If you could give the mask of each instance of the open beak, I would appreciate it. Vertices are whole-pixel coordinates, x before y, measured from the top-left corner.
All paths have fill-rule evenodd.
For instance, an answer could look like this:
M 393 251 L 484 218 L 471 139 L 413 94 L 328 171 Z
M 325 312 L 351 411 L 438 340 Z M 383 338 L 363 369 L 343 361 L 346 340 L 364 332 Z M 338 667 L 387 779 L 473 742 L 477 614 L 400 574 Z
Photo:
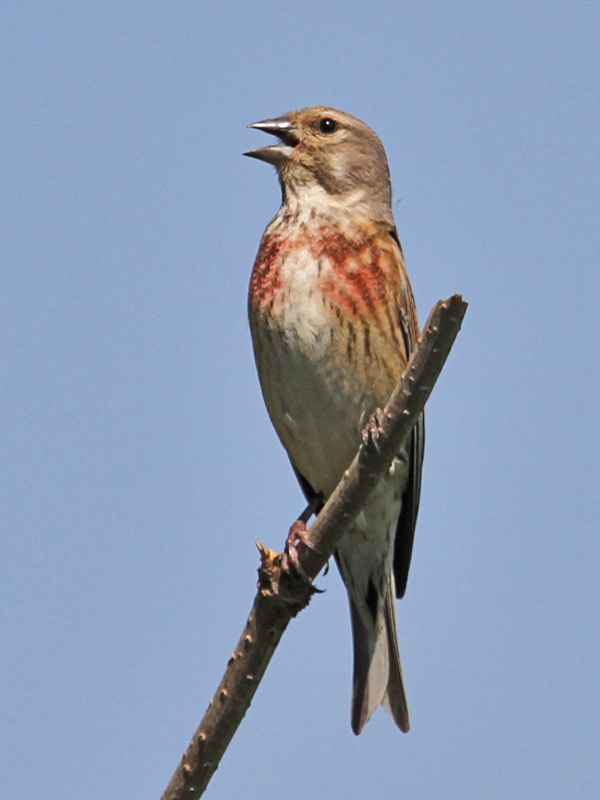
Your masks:
M 276 166 L 285 161 L 289 160 L 295 147 L 299 144 L 299 139 L 293 125 L 288 118 L 284 116 L 279 118 L 260 121 L 250 124 L 248 127 L 263 131 L 279 137 L 280 142 L 276 144 L 267 146 L 244 153 L 244 155 L 252 157 L 272 164 Z

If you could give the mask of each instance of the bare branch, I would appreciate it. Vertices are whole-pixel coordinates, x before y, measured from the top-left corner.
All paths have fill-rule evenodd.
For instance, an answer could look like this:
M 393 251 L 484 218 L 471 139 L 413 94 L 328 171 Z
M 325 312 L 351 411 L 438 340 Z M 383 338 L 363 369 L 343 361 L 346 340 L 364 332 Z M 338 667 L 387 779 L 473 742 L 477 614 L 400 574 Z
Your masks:
M 161 800 L 194 800 L 201 797 L 248 708 L 273 654 L 290 620 L 308 603 L 311 593 L 285 569 L 285 558 L 259 545 L 261 551 L 258 590 L 249 618 L 219 687 Z M 334 552 L 341 537 L 412 430 L 435 384 L 460 328 L 467 306 L 459 294 L 438 302 L 431 314 L 403 375 L 386 406 L 376 446 L 364 444 L 309 530 L 305 545 L 298 546 L 301 567 L 313 580 Z

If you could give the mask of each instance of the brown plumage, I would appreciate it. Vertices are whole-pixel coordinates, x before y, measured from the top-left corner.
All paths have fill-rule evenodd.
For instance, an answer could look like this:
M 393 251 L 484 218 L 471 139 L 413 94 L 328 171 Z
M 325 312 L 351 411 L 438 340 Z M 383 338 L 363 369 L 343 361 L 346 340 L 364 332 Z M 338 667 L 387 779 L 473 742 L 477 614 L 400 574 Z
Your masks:
M 403 370 L 419 333 L 418 319 L 391 208 L 391 188 L 385 152 L 377 135 L 359 119 L 331 108 L 317 106 L 251 125 L 279 137 L 279 143 L 246 154 L 276 165 L 282 189 L 282 207 L 263 235 L 250 282 L 249 313 L 256 362 L 267 410 L 307 496 L 330 495 L 359 447 L 362 429 L 373 412 L 385 405 Z M 354 684 L 351 727 L 358 734 L 377 706 L 383 704 L 403 731 L 409 730 L 409 720 L 396 633 L 395 598 L 405 591 L 419 500 L 424 425 L 421 419 L 403 453 L 398 455 L 341 541 L 335 556 L 349 595 L 354 645 Z

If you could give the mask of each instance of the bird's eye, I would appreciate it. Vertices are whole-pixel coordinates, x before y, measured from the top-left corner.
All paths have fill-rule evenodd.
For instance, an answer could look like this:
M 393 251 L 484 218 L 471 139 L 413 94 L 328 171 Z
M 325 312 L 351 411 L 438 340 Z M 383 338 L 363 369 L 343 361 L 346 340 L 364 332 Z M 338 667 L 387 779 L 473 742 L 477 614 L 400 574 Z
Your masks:
M 336 121 L 330 118 L 324 118 L 319 121 L 319 129 L 322 133 L 327 134 L 332 134 L 338 129 L 338 125 Z

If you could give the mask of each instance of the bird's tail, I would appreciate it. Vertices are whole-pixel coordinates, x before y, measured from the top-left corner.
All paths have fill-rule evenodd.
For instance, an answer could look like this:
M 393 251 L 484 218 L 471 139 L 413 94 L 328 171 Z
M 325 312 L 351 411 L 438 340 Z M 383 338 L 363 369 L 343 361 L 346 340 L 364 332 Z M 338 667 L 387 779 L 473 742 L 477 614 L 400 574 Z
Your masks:
M 353 732 L 358 735 L 377 707 L 382 704 L 403 732 L 407 732 L 410 726 L 408 708 L 402 674 L 396 627 L 395 596 L 392 575 L 385 585 L 385 594 L 374 629 L 366 627 L 353 601 L 350 602 L 354 648 L 354 671 L 351 722 Z

